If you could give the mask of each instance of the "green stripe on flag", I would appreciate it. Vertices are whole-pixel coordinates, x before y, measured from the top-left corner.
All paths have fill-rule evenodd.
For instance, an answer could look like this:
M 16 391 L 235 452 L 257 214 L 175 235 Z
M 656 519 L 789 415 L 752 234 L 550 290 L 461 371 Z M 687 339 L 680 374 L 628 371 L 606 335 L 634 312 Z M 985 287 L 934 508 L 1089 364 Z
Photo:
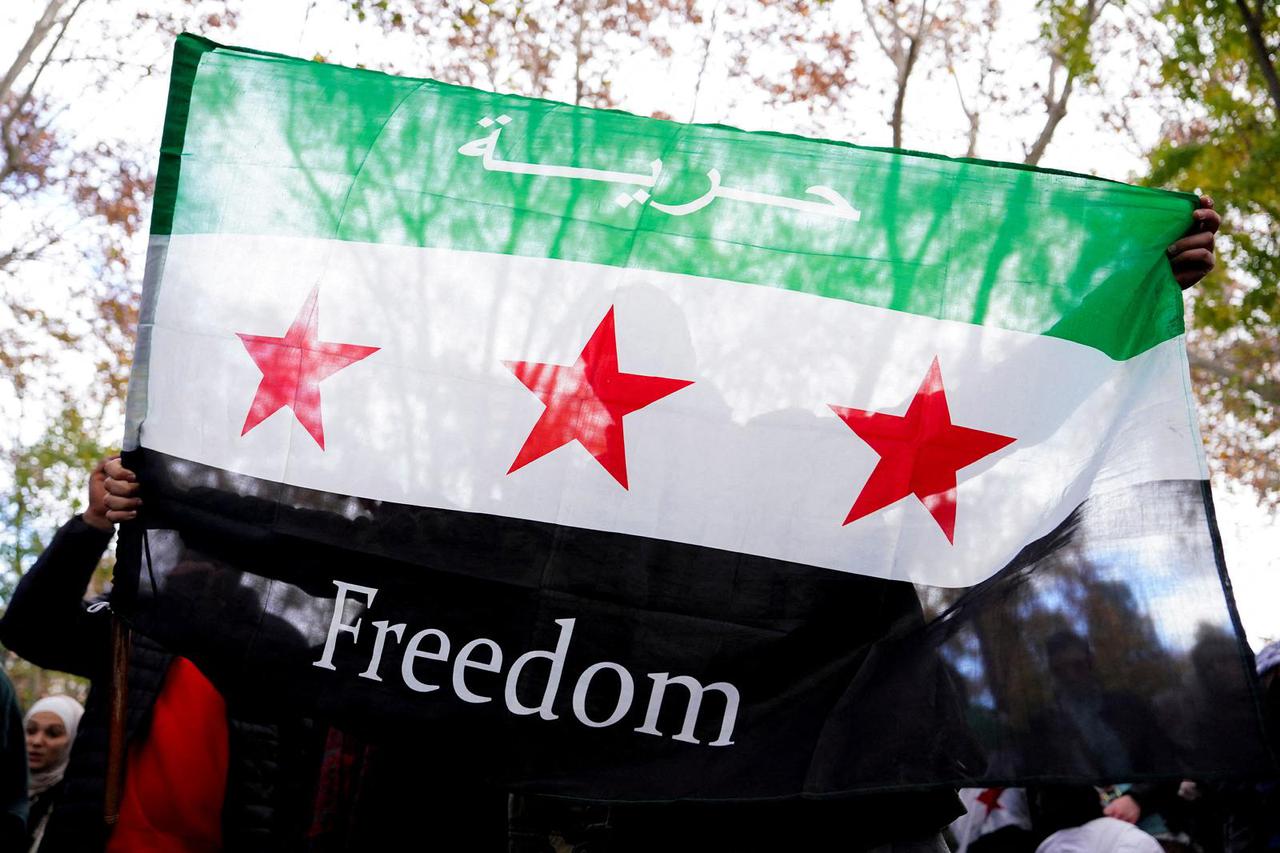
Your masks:
M 769 286 L 933 317 L 1064 338 L 1125 360 L 1183 332 L 1182 302 L 1163 250 L 1189 225 L 1195 197 L 1072 174 L 711 126 L 685 124 L 510 96 L 231 48 L 186 35 L 178 38 L 152 226 L 153 234 L 258 234 L 460 249 L 674 272 Z

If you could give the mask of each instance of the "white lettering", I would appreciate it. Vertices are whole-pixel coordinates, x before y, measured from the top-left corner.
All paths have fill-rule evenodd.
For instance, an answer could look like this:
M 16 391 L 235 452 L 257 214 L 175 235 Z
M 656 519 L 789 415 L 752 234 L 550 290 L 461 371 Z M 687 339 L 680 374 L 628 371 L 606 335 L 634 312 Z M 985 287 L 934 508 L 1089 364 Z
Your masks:
M 360 673 L 359 677 L 377 681 L 383 681 L 378 673 L 383 653 L 386 635 L 390 633 L 394 634 L 397 641 L 403 641 L 403 633 L 406 627 L 405 623 L 398 623 L 391 626 L 387 620 L 379 620 L 371 623 L 377 630 L 374 646 L 369 665 L 364 672 Z
M 414 691 L 424 693 L 435 691 L 439 686 L 422 682 L 415 677 L 413 667 L 417 658 L 443 661 L 448 658 L 450 644 L 447 635 L 437 629 L 425 629 L 414 634 L 407 644 L 402 661 L 401 674 L 406 685 Z M 436 638 L 439 644 L 438 652 L 424 652 L 419 650 L 420 643 L 429 636 Z
M 653 684 L 642 725 L 631 730 L 637 733 L 664 737 L 658 723 L 664 719 L 674 722 L 675 709 L 667 709 L 665 719 L 663 706 L 669 686 L 676 685 L 688 690 L 688 698 L 679 732 L 669 737 L 685 743 L 703 744 L 694 731 L 705 731 L 715 719 L 699 719 L 708 692 L 716 692 L 724 698 L 724 708 L 716 738 L 706 746 L 731 746 L 741 699 L 737 687 L 725 681 L 704 685 L 693 677 L 662 672 L 646 674 Z M 523 653 L 512 662 L 503 685 L 503 698 L 510 713 L 522 716 L 537 715 L 546 720 L 559 719 L 553 708 L 565 669 L 576 618 L 554 619 L 560 631 L 553 649 L 538 649 Z M 637 695 L 633 674 L 621 663 L 600 661 L 581 671 L 573 687 L 570 705 L 576 721 L 596 730 L 616 725 L 630 713 Z M 389 635 L 404 646 L 400 673 L 406 687 L 421 694 L 439 690 L 441 685 L 422 681 L 414 671 L 419 660 L 450 661 L 451 639 L 442 629 L 428 628 L 414 633 L 405 644 L 406 624 L 379 620 L 370 622 L 375 632 L 369 662 L 358 677 L 382 683 L 380 671 Z M 346 633 L 357 646 L 365 613 L 371 608 L 379 589 L 335 580 L 337 591 L 322 655 L 311 665 L 333 671 L 338 637 Z M 479 637 L 463 644 L 452 661 L 451 679 L 454 692 L 465 703 L 480 704 L 492 702 L 497 696 L 478 693 L 467 684 L 469 670 L 501 674 L 505 655 L 497 640 Z M 597 682 L 600 674 L 608 669 L 617 677 L 617 695 L 612 709 Z M 521 680 L 529 663 L 546 660 L 548 664 L 545 683 L 539 684 L 537 673 Z M 524 696 L 539 695 L 538 703 L 526 706 L 520 698 L 522 687 Z M 434 647 L 422 648 L 428 640 L 434 640 Z M 497 693 L 496 681 L 490 693 Z M 590 693 L 595 685 L 597 697 Z
M 725 696 L 726 706 L 718 738 L 708 745 L 713 746 L 732 745 L 731 739 L 739 704 L 739 694 L 734 686 L 725 682 L 717 682 L 706 686 L 689 676 L 670 677 L 669 673 L 648 673 L 649 678 L 654 681 L 654 689 L 651 695 L 644 724 L 633 730 L 640 733 L 662 736 L 657 724 L 667 684 L 677 684 L 688 689 L 690 697 L 681 731 L 672 739 L 695 744 L 701 743 L 693 734 L 703 695 L 709 690 L 717 690 Z
M 634 682 L 628 671 L 618 664 L 610 662 L 599 662 L 587 668 L 581 675 L 576 683 L 572 699 L 573 711 L 578 720 L 589 727 L 602 728 L 616 724 L 630 709 L 634 692 Z M 586 713 L 586 697 L 595 674 L 605 669 L 612 669 L 618 676 L 620 684 L 619 696 L 614 709 L 606 719 L 598 722 L 591 719 Z
M 313 662 L 314 666 L 336 671 L 332 661 L 339 633 L 350 633 L 357 640 L 362 620 L 357 619 L 351 625 L 343 622 L 348 593 L 354 591 L 367 597 L 367 606 L 371 607 L 378 590 L 374 588 L 347 583 L 335 580 L 334 584 L 338 587 L 338 591 L 323 653 L 320 660 Z
M 465 671 L 468 667 L 490 672 L 497 672 L 501 670 L 502 656 L 501 650 L 495 642 L 488 639 L 480 638 L 468 642 L 459 652 L 454 662 L 452 683 L 455 693 L 466 702 L 475 703 L 488 703 L 492 697 L 481 696 L 469 690 L 465 684 Z M 471 654 L 482 646 L 487 646 L 491 651 L 487 662 L 474 661 L 470 659 Z
M 504 695 L 508 709 L 514 714 L 521 715 L 539 714 L 543 720 L 552 720 L 558 718 L 551 709 L 563 670 L 575 619 L 559 619 L 554 622 L 562 628 L 554 653 L 538 650 L 525 653 L 515 660 L 506 680 Z M 520 675 L 525 665 L 534 659 L 547 659 L 552 662 L 547 684 L 540 704 L 535 707 L 524 706 L 520 701 L 516 692 Z

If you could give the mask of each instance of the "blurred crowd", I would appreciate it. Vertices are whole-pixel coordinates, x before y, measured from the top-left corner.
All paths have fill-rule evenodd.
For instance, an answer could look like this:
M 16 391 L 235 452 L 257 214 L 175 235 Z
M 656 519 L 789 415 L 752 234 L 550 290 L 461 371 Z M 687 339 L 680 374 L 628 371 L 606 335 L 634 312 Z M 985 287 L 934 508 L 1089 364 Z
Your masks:
M 134 518 L 141 504 L 135 475 L 114 458 L 103 461 L 90 476 L 89 509 L 62 527 L 14 593 L 0 626 L 0 642 L 35 664 L 91 679 L 87 708 L 68 695 L 45 695 L 23 712 L 0 669 L 0 851 L 161 851 L 183 853 L 288 849 L 311 852 L 397 848 L 417 833 L 411 848 L 427 850 L 506 850 L 510 853 L 603 853 L 617 851 L 863 850 L 878 853 L 939 853 L 947 846 L 962 853 L 1070 853 L 1077 851 L 1240 853 L 1280 850 L 1280 787 L 1275 780 L 1245 778 L 1116 780 L 1103 785 L 1061 784 L 1041 773 L 1035 786 L 961 790 L 963 812 L 940 836 L 938 830 L 961 810 L 951 790 L 886 793 L 839 800 L 730 804 L 610 805 L 572 802 L 497 791 L 432 769 L 460 767 L 459 757 L 417 752 L 392 737 L 372 741 L 311 720 L 255 715 L 224 697 L 194 664 L 135 633 L 129 643 L 124 712 L 111 721 L 113 618 L 106 600 L 84 601 L 86 587 L 119 522 Z M 1102 690 L 1088 642 L 1066 629 L 1049 638 L 1046 650 L 1057 699 L 1040 714 L 1034 727 L 1046 768 L 1069 768 L 1087 752 L 1122 775 L 1136 753 L 1171 743 L 1132 693 Z M 1262 712 L 1271 731 L 1280 731 L 1280 643 L 1271 643 L 1256 658 Z M 128 746 L 114 779 L 108 757 L 113 726 Z M 1219 715 L 1222 727 L 1240 723 Z
M 949 827 L 951 849 L 960 853 L 1082 853 L 1086 851 L 1120 851 L 1127 853 L 1236 853 L 1280 850 L 1280 782 L 1273 780 L 1238 779 L 1186 780 L 1096 785 L 1043 784 L 1032 787 L 971 788 L 960 791 L 967 812 Z M 1272 642 L 1257 655 L 1256 664 L 1268 729 L 1276 732 L 1280 718 L 1280 642 Z

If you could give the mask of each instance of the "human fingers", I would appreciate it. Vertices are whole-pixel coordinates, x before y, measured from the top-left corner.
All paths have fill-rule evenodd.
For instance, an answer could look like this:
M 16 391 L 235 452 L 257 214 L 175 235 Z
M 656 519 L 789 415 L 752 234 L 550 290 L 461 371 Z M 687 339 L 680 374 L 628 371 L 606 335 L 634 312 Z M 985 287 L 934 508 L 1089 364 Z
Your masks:
M 1189 250 L 1196 249 L 1214 249 L 1215 235 L 1211 232 L 1199 232 L 1180 238 L 1168 247 L 1167 253 L 1171 258 Z
M 1193 211 L 1192 215 L 1193 221 L 1193 228 L 1196 228 L 1203 232 L 1213 233 L 1219 230 L 1221 223 L 1221 217 L 1219 213 L 1211 208 L 1202 207 Z
M 143 504 L 140 498 L 108 494 L 105 499 L 105 503 L 108 510 L 121 511 L 130 511 L 135 510 Z
M 134 519 L 137 514 L 137 508 L 142 505 L 142 499 L 109 493 L 105 499 L 106 509 L 106 517 L 112 524 Z
M 131 497 L 136 495 L 140 488 L 140 484 L 136 482 L 132 482 L 112 477 L 109 477 L 105 480 L 104 485 L 108 495 L 123 497 Z
M 1174 277 L 1181 288 L 1185 289 L 1197 283 L 1207 275 L 1216 265 L 1212 251 L 1204 249 L 1197 249 L 1182 253 L 1171 261 Z
M 136 475 L 130 470 L 125 468 L 119 456 L 109 459 L 106 463 L 105 470 L 108 477 L 117 480 L 132 481 L 136 481 Z

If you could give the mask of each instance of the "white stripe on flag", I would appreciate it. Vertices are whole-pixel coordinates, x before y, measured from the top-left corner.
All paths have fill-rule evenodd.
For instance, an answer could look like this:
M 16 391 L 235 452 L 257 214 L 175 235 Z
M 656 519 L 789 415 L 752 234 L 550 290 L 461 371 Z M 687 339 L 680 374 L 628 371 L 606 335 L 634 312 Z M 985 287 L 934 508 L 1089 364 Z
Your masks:
M 635 534 L 937 586 L 966 586 L 988 577 L 1028 543 L 1052 530 L 1089 495 L 1150 480 L 1205 478 L 1203 456 L 1185 384 L 1184 341 L 1179 337 L 1124 363 L 1070 341 L 929 318 L 765 287 L 672 274 L 512 256 L 308 239 L 195 234 L 153 242 L 152 268 L 163 269 L 151 346 L 142 446 L 246 475 L 348 495 Z M 830 405 L 902 414 L 937 356 L 953 424 L 1015 437 L 1015 443 L 960 472 L 954 546 L 914 496 L 847 525 L 842 523 L 879 457 L 832 412 Z M 692 380 L 694 384 L 625 417 L 626 490 L 578 444 L 571 443 L 510 474 L 506 473 L 544 407 L 504 364 L 505 360 L 572 364 L 611 305 L 615 309 L 619 366 L 625 372 Z M 236 333 L 282 337 L 312 289 L 319 286 L 319 340 L 382 348 L 321 383 L 326 450 L 321 450 L 286 408 L 240 435 L 261 375 Z

